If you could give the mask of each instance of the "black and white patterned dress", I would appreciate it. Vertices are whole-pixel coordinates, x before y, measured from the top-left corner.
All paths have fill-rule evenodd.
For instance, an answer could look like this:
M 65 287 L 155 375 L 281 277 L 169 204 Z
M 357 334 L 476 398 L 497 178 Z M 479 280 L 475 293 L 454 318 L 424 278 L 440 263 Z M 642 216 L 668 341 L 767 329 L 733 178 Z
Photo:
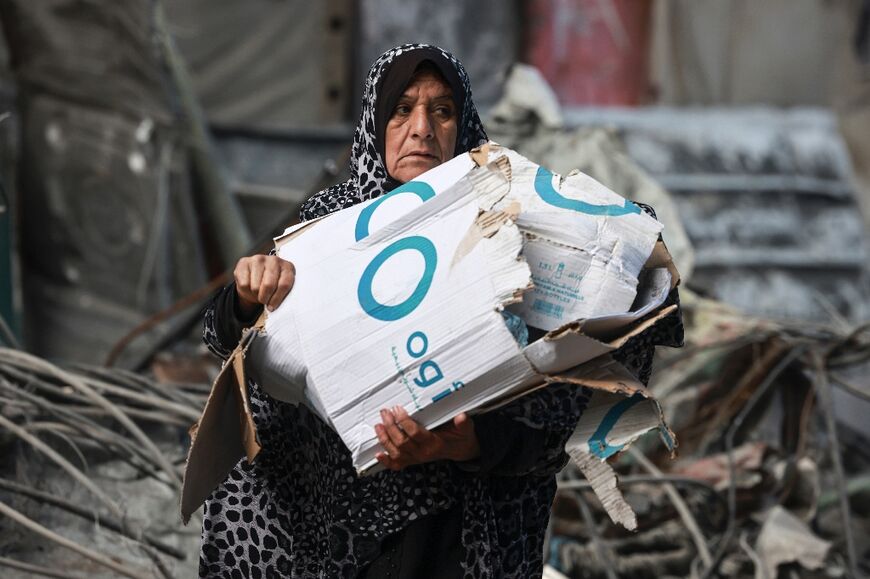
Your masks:
M 590 391 L 567 384 L 551 385 L 491 413 L 474 418 L 482 458 L 469 464 L 440 461 L 357 478 L 349 453 L 337 434 L 305 407 L 277 402 L 250 382 L 250 397 L 262 450 L 253 465 L 243 459 L 205 502 L 199 573 L 201 577 L 232 577 L 353 578 L 379 556 L 384 540 L 425 517 L 454 511 L 461 521 L 461 564 L 465 578 L 528 578 L 541 576 L 544 534 L 556 488 L 555 475 L 568 460 L 563 447 L 588 402 Z M 302 220 L 330 213 L 382 194 L 397 185 L 388 178 L 376 138 L 377 96 L 382 77 L 398 58 L 424 58 L 444 67 L 451 66 L 462 93 L 456 152 L 464 152 L 486 140 L 463 66 L 452 56 L 439 48 L 423 45 L 406 45 L 389 50 L 374 63 L 367 77 L 361 117 L 354 139 L 351 163 L 351 179 L 315 195 L 302 207 Z M 216 298 L 205 313 L 204 340 L 213 352 L 226 359 L 238 341 L 243 323 L 233 315 L 234 287 L 228 286 Z M 621 360 L 646 380 L 655 344 L 680 345 L 683 330 L 676 315 L 671 327 L 641 334 L 618 353 Z

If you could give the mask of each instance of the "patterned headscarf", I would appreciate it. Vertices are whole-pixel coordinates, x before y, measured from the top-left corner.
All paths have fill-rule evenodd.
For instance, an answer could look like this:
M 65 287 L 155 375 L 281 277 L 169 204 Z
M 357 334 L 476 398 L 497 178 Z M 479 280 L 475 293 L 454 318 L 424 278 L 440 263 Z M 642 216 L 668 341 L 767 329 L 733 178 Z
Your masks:
M 361 115 L 355 132 L 350 162 L 350 179 L 319 192 L 304 202 L 299 217 L 304 221 L 342 209 L 381 195 L 398 186 L 398 182 L 389 177 L 383 157 L 383 138 L 386 123 L 392 113 L 385 104 L 394 98 L 395 88 L 401 93 L 410 81 L 417 66 L 426 61 L 431 62 L 442 74 L 453 90 L 454 100 L 461 109 L 457 124 L 457 137 L 454 155 L 470 150 L 486 141 L 487 137 L 472 98 L 470 83 L 464 67 L 454 56 L 439 47 L 423 44 L 406 44 L 388 50 L 374 62 L 367 76 L 363 97 Z M 387 86 L 394 90 L 385 91 Z

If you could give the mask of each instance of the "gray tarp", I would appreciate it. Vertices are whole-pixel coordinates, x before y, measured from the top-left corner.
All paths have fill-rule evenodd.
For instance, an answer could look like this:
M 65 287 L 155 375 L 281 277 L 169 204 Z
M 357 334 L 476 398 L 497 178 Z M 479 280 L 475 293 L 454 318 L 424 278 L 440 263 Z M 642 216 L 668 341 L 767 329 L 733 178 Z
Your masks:
M 352 94 L 349 61 L 353 3 L 348 0 L 331 0 L 316 2 L 300 0 L 174 0 L 164 3 L 171 30 L 192 74 L 196 91 L 212 123 L 274 130 L 295 127 L 317 127 L 341 122 L 348 116 Z

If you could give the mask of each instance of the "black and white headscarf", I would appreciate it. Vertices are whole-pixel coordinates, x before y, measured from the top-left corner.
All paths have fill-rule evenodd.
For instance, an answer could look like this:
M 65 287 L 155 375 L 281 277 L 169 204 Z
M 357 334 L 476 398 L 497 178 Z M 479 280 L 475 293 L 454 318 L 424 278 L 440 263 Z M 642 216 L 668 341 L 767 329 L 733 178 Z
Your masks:
M 361 115 L 355 132 L 350 162 L 350 179 L 319 192 L 306 201 L 300 212 L 300 218 L 304 221 L 330 213 L 382 195 L 400 184 L 388 175 L 384 160 L 383 137 L 386 123 L 396 102 L 419 64 L 429 61 L 439 70 L 453 90 L 453 98 L 461 112 L 457 124 L 457 136 L 454 155 L 467 151 L 485 142 L 487 137 L 472 98 L 470 82 L 463 66 L 454 56 L 440 48 L 424 44 L 406 44 L 387 51 L 374 62 L 367 76 L 363 97 Z

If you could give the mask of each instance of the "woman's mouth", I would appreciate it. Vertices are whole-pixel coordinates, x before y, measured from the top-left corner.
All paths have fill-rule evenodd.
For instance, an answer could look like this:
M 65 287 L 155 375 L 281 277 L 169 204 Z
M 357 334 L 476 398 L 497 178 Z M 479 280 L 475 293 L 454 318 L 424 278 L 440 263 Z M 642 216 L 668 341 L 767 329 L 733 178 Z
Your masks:
M 419 158 L 434 159 L 438 160 L 438 157 L 431 153 L 427 152 L 420 151 L 417 151 L 409 153 L 404 157 L 409 158 L 415 157 Z

